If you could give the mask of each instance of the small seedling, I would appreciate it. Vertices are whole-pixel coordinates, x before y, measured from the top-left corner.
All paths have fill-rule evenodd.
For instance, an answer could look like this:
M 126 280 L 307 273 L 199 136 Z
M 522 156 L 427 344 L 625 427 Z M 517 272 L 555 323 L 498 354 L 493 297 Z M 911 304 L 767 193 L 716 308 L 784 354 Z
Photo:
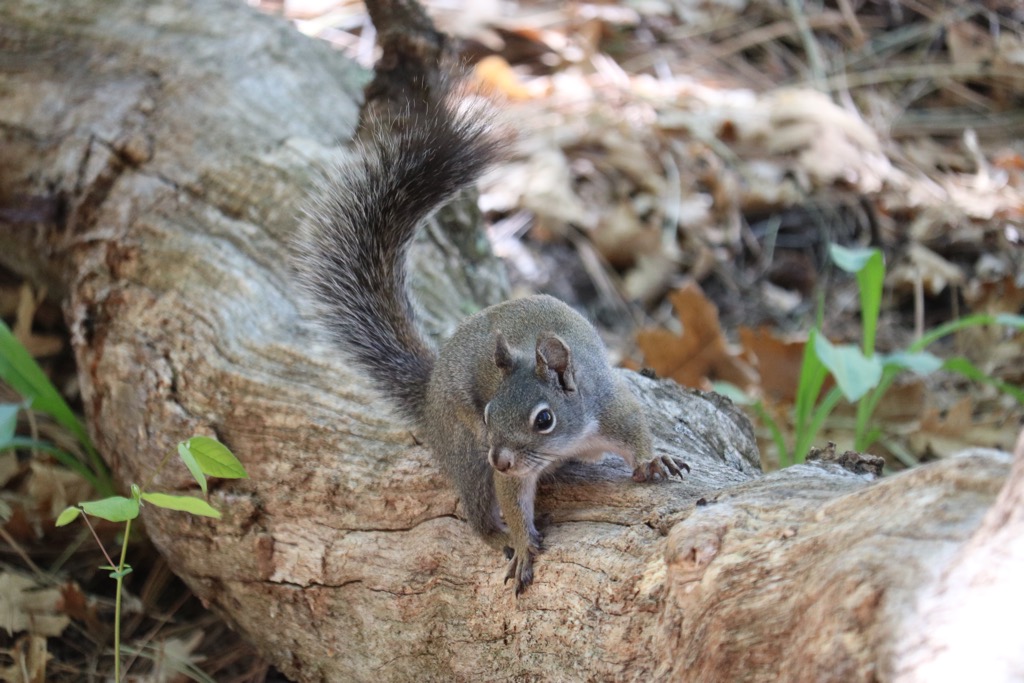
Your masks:
M 861 305 L 862 339 L 860 347 L 852 344 L 833 345 L 817 326 L 811 330 L 805 348 L 794 406 L 793 420 L 795 436 L 791 449 L 785 442 L 781 428 L 759 401 L 754 401 L 737 388 L 721 384 L 715 387 L 740 403 L 751 406 L 770 431 L 779 454 L 781 466 L 802 462 L 827 418 L 843 398 L 857 407 L 853 449 L 864 452 L 881 436 L 882 430 L 871 421 L 880 401 L 901 372 L 909 371 L 919 375 L 926 375 L 941 369 L 960 374 L 972 380 L 990 384 L 1024 404 L 1024 390 L 989 376 L 963 356 L 943 360 L 924 349 L 939 339 L 964 328 L 997 324 L 1024 330 L 1024 316 L 977 314 L 944 324 L 924 335 L 906 349 L 888 354 L 875 353 L 875 344 L 886 267 L 881 253 L 878 249 L 849 249 L 834 244 L 830 246 L 831 259 L 840 269 L 856 275 Z M 836 384 L 822 398 L 821 393 L 828 375 Z
M 123 579 L 133 570 L 126 560 L 132 522 L 139 515 L 141 507 L 147 503 L 156 507 L 219 519 L 222 514 L 202 498 L 148 491 L 148 483 L 145 488 L 132 483 L 129 497 L 111 496 L 100 500 L 85 502 L 67 508 L 57 517 L 56 526 L 65 526 L 81 516 L 91 532 L 109 564 L 99 568 L 109 571 L 116 584 L 114 637 L 115 645 L 115 681 L 120 681 L 120 622 Z M 207 492 L 207 476 L 229 479 L 248 477 L 244 468 L 227 447 L 214 439 L 202 436 L 196 436 L 178 444 L 177 453 L 202 489 L 203 493 Z M 88 519 L 90 515 L 112 522 L 125 524 L 119 561 L 115 564 L 106 550 Z M 150 480 L 155 479 L 168 461 L 171 454 L 167 454 Z
M 145 486 L 131 485 L 129 497 L 113 495 L 114 487 L 110 473 L 81 423 L 44 372 L 4 322 L 0 320 L 0 377 L 24 398 L 21 403 L 0 404 L 0 452 L 13 449 L 29 449 L 48 453 L 65 466 L 79 474 L 104 498 L 66 508 L 57 518 L 56 526 L 65 526 L 81 516 L 109 563 L 101 568 L 107 570 L 116 582 L 115 615 L 115 681 L 120 681 L 120 622 L 123 578 L 133 571 L 126 559 L 132 524 L 144 504 L 218 519 L 222 514 L 201 498 L 150 491 L 149 486 L 173 455 L 168 453 Z M 196 436 L 178 444 L 177 453 L 206 495 L 208 476 L 228 479 L 248 477 L 245 469 L 226 446 L 209 437 Z M 31 424 L 33 413 L 47 414 L 76 437 L 86 457 L 87 463 L 52 444 L 34 438 L 16 436 L 17 418 L 20 411 L 27 412 Z M 90 515 L 112 522 L 125 524 L 119 560 L 115 563 L 105 549 L 88 518 Z

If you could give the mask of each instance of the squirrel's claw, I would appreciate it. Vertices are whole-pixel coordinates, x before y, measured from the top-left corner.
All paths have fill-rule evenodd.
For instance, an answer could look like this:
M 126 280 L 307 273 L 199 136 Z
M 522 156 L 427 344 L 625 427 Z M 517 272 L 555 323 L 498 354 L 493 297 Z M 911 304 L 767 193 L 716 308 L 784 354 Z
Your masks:
M 666 455 L 654 457 L 651 461 L 637 467 L 633 473 L 633 479 L 638 482 L 649 481 L 656 481 L 666 479 L 673 475 L 682 478 L 682 471 L 690 472 L 690 466 L 680 459 Z
M 511 579 L 515 579 L 515 596 L 517 597 L 532 583 L 533 577 L 533 561 L 534 553 L 531 549 L 524 551 L 514 551 L 513 556 L 508 563 L 508 567 L 504 582 L 507 583 Z
M 683 478 L 683 469 L 689 474 L 691 470 L 688 464 L 682 460 L 671 456 L 661 456 L 661 461 L 671 474 Z
M 533 561 L 535 556 L 541 552 L 542 535 L 535 531 L 531 531 L 529 544 L 525 550 L 520 550 L 510 547 L 504 549 L 505 555 L 508 560 L 507 571 L 503 581 L 507 584 L 510 579 L 515 579 L 515 594 L 517 598 L 533 581 Z

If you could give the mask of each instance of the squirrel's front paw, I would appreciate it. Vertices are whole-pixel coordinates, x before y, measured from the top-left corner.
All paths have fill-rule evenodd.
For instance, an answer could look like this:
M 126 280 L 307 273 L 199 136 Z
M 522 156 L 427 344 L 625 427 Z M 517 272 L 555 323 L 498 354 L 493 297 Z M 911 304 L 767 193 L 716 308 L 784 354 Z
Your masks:
M 533 529 L 530 533 L 529 543 L 526 548 L 521 550 L 510 547 L 505 547 L 505 555 L 508 562 L 506 575 L 504 580 L 505 584 L 511 579 L 515 579 L 515 594 L 517 598 L 533 581 L 533 561 L 535 556 L 541 552 L 542 535 Z
M 509 559 L 507 571 L 504 581 L 506 584 L 510 579 L 514 579 L 515 592 L 516 598 L 532 583 L 533 577 L 533 563 L 534 557 L 539 550 L 532 547 L 524 550 L 512 550 L 511 558 Z
M 690 471 L 689 465 L 680 459 L 666 455 L 654 457 L 649 462 L 638 465 L 632 475 L 634 480 L 638 482 L 664 480 L 673 475 L 682 477 L 682 470 Z

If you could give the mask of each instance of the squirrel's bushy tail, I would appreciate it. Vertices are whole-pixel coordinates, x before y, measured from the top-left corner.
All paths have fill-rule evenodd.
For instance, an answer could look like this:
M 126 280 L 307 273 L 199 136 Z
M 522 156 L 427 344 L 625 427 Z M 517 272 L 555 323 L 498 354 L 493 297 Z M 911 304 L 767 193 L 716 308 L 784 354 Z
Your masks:
M 442 203 L 478 177 L 495 158 L 499 145 L 492 131 L 490 117 L 476 105 L 464 108 L 445 90 L 430 102 L 411 107 L 406 118 L 370 131 L 329 173 L 319 189 L 301 231 L 296 250 L 299 280 L 316 305 L 325 328 L 407 418 L 418 422 L 422 417 L 435 354 L 420 336 L 406 286 L 406 252 L 419 224 Z

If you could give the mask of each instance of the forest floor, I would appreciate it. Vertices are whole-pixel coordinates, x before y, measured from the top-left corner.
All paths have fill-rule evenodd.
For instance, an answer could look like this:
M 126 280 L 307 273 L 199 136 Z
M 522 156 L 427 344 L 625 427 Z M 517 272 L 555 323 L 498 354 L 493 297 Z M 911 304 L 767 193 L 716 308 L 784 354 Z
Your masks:
M 766 470 L 803 459 L 798 444 L 865 445 L 897 470 L 978 445 L 1010 451 L 1021 427 L 1024 344 L 1019 315 L 1024 311 L 1024 10 L 1016 0 L 974 2 L 838 0 L 816 5 L 786 0 L 625 0 L 615 3 L 433 0 L 424 3 L 440 28 L 455 36 L 482 89 L 496 92 L 507 120 L 520 132 L 510 159 L 486 178 L 480 195 L 494 249 L 508 264 L 515 292 L 550 292 L 590 313 L 618 361 L 704 390 L 729 384 L 734 396 L 750 402 Z M 0 455 L 0 511 L 4 516 L 0 612 L 29 614 L 64 637 L 0 636 L 0 680 L 29 680 L 43 661 L 46 681 L 108 679 L 113 591 L 90 537 L 51 534 L 45 521 L 69 502 L 89 497 L 80 478 L 59 466 L 11 451 Z M 124 638 L 138 658 L 131 680 L 284 680 L 186 590 L 143 539 L 133 549 L 136 582 L 129 583 Z M 793 410 L 801 395 L 801 373 L 812 328 L 842 350 L 864 345 L 864 321 L 878 318 L 872 345 L 888 359 L 908 350 L 919 351 L 907 371 L 888 373 L 867 417 L 838 393 L 834 411 L 810 437 Z M 60 310 L 23 281 L 0 277 L 0 313 L 66 396 L 76 396 L 75 376 Z M 374 32 L 361 2 L 342 0 L 250 0 L 262 11 L 286 16 L 304 33 L 324 39 L 369 68 L 375 59 Z M 877 316 L 864 312 L 857 278 L 836 266 L 829 245 L 877 248 L 884 257 L 884 284 Z M 928 344 L 937 366 L 920 354 L 932 331 L 981 314 L 1008 323 L 971 326 Z M 119 543 L 116 526 L 97 528 L 108 548 Z M 838 385 L 863 379 L 865 356 Z M 67 438 L 42 426 L 42 436 L 57 443 Z

